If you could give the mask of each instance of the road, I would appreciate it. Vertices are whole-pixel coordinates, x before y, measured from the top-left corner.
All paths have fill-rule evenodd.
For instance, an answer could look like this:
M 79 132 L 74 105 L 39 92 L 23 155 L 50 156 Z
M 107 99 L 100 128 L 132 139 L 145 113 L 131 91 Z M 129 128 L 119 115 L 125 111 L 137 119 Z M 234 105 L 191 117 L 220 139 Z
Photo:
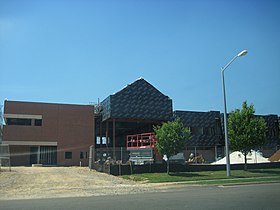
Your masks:
M 38 209 L 42 210 L 46 209 L 50 209 L 54 210 L 59 209 L 65 209 L 69 210 L 74 209 L 107 209 L 134 209 L 138 210 L 149 209 L 170 209 L 174 210 L 179 209 L 244 209 L 280 209 L 280 201 L 279 197 L 280 193 L 280 183 L 276 183 L 272 184 L 243 185 L 227 186 L 190 186 L 184 185 L 175 189 L 169 189 L 164 192 L 135 194 L 126 195 L 102 196 L 71 198 L 36 199 L 30 200 L 5 200 L 0 201 L 0 210 L 18 209 L 27 210 Z

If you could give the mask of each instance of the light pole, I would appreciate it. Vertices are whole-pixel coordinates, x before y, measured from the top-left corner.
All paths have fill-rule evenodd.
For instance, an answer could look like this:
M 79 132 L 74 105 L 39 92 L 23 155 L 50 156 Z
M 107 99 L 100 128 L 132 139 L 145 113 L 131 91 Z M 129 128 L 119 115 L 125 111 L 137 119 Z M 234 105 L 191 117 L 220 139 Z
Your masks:
M 230 165 L 229 148 L 228 137 L 227 120 L 227 113 L 226 98 L 225 85 L 224 76 L 224 72 L 227 68 L 235 59 L 239 57 L 244 56 L 247 54 L 247 50 L 243 50 L 238 54 L 227 64 L 223 67 L 221 68 L 222 80 L 223 95 L 224 103 L 224 126 L 225 138 L 226 156 L 226 165 L 227 175 L 228 177 L 231 176 L 230 169 Z

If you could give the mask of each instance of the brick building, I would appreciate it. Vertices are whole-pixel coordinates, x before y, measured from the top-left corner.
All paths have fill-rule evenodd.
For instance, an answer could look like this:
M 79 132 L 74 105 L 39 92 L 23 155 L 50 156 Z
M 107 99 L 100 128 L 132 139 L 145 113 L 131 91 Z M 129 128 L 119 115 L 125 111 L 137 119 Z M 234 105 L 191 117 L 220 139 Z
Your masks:
M 94 129 L 93 128 L 94 122 L 93 113 L 94 107 L 85 105 L 69 105 L 61 104 L 41 103 L 27 102 L 7 101 L 6 99 L 4 106 L 4 115 L 6 124 L 4 127 L 3 144 L 7 144 L 10 146 L 11 160 L 11 165 L 30 165 L 36 163 L 47 165 L 62 165 L 67 166 L 83 164 L 88 166 L 89 146 L 93 144 Z

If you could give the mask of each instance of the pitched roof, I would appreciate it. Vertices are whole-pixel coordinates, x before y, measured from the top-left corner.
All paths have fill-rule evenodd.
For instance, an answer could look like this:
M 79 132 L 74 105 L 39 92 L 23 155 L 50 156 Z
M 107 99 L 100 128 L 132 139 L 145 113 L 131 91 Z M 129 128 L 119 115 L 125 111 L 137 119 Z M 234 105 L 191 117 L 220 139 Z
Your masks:
M 110 118 L 127 119 L 150 120 L 155 120 L 166 121 L 172 119 L 172 100 L 167 96 L 162 93 L 153 86 L 148 82 L 142 78 L 141 78 L 128 85 L 121 90 L 105 99 L 102 103 L 101 101 L 103 121 Z

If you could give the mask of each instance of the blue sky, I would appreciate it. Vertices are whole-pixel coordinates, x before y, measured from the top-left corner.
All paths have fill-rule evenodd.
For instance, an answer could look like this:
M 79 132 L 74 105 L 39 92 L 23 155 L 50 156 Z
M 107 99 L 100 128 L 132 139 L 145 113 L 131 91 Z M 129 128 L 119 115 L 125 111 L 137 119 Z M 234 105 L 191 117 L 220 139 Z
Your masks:
M 221 75 L 221 68 L 243 49 L 248 49 L 248 55 L 239 58 L 225 71 L 228 111 L 241 107 L 242 102 L 246 100 L 254 104 L 257 114 L 280 114 L 280 0 L 238 0 L 232 1 L 210 0 L 91 0 L 0 0 L 0 103 L 4 103 L 5 98 L 12 100 L 46 102 L 80 104 L 86 104 L 102 100 L 127 85 L 142 77 L 172 99 L 174 110 L 187 110 L 198 111 L 223 110 Z

